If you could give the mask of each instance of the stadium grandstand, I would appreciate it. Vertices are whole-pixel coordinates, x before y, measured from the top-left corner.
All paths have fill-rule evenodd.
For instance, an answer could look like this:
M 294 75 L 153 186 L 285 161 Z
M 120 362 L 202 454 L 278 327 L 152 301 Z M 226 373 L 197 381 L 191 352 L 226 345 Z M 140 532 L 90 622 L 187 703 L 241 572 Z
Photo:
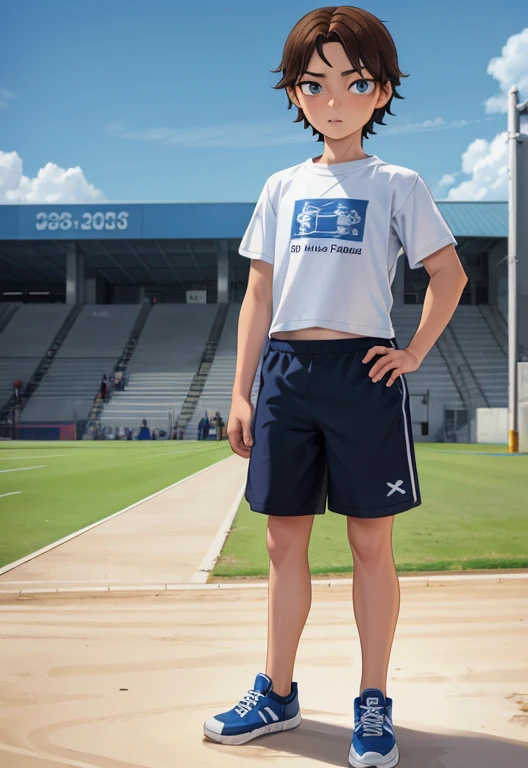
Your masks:
M 205 439 L 225 438 L 235 371 L 238 318 L 248 276 L 249 260 L 239 255 L 238 247 L 255 205 L 251 203 L 102 203 L 69 205 L 0 205 L 0 386 L 2 434 L 20 439 L 136 439 L 144 419 L 157 439 L 196 439 L 205 418 L 212 427 Z M 438 206 L 458 241 L 457 250 L 469 279 L 452 320 L 418 370 L 407 375 L 415 440 L 475 442 L 476 408 L 508 410 L 507 282 L 508 202 L 438 202 Z M 428 281 L 426 269 L 410 270 L 402 252 L 392 286 L 394 299 L 392 318 L 399 347 L 406 346 L 418 328 Z M 255 405 L 261 367 L 259 362 L 251 397 Z M 101 385 L 104 373 L 109 384 L 107 393 Z

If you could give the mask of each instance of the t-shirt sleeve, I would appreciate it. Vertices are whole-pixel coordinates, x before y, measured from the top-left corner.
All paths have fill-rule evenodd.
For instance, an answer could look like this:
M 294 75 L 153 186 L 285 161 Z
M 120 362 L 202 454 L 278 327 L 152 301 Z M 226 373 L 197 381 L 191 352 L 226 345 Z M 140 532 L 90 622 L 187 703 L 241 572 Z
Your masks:
M 413 187 L 406 200 L 397 212 L 393 215 L 392 226 L 406 254 L 410 268 L 415 269 L 424 266 L 422 260 L 443 247 L 451 243 L 459 245 L 435 202 L 425 181 L 418 175 Z
M 276 214 L 271 203 L 269 193 L 269 178 L 262 190 L 238 249 L 240 254 L 252 259 L 259 259 L 273 264 L 274 260 L 276 229 Z

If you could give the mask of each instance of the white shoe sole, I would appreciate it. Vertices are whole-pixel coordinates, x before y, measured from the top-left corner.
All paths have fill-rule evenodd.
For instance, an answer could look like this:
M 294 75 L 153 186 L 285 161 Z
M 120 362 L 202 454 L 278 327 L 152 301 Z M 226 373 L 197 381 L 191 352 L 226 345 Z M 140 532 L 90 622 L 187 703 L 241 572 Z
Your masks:
M 393 748 L 388 754 L 383 756 L 375 752 L 367 752 L 361 756 L 357 755 L 351 744 L 348 760 L 350 768 L 394 768 L 399 762 L 399 751 L 396 743 Z
M 224 735 L 220 733 L 213 732 L 204 725 L 204 735 L 215 742 L 232 745 L 240 745 L 260 736 L 295 728 L 299 726 L 302 721 L 300 709 L 298 713 L 294 718 L 285 721 L 270 723 L 254 730 L 246 733 L 231 735 Z

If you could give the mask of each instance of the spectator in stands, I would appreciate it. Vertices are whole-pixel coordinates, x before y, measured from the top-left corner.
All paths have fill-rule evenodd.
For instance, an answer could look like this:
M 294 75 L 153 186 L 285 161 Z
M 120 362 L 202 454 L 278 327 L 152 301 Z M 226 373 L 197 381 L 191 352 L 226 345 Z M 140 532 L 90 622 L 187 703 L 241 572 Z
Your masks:
M 123 378 L 123 371 L 118 369 L 115 373 L 114 380 L 114 388 L 118 390 L 122 390 Z
M 218 411 L 217 410 L 215 418 L 216 426 L 216 440 L 218 441 L 222 439 L 222 430 L 224 426 L 225 423 L 221 416 L 220 412 Z
M 106 373 L 104 373 L 103 376 L 100 387 L 100 395 L 104 402 L 108 402 L 108 398 L 109 390 L 107 378 Z
M 150 430 L 147 425 L 147 421 L 148 420 L 144 419 L 142 421 L 142 425 L 138 435 L 138 440 L 149 440 L 151 439 L 151 435 Z
M 16 379 L 13 384 L 13 391 L 15 398 L 16 402 L 18 403 L 22 396 L 23 382 L 21 379 Z

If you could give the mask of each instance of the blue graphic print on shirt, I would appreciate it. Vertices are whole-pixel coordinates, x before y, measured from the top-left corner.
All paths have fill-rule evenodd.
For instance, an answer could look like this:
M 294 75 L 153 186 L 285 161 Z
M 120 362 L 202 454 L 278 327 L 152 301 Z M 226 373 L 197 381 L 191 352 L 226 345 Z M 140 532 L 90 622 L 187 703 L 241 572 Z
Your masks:
M 358 241 L 363 241 L 366 212 L 368 201 L 348 198 L 321 198 L 295 200 L 291 232 L 291 238 L 333 238 L 341 240 Z

